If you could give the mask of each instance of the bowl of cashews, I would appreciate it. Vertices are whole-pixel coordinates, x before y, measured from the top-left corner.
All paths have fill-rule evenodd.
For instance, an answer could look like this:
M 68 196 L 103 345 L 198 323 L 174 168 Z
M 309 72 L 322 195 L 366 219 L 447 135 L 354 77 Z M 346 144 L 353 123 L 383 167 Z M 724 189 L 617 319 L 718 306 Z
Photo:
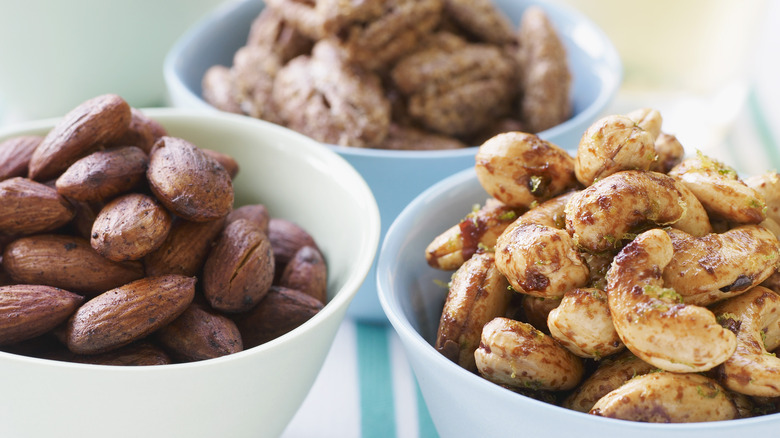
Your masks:
M 378 259 L 377 279 L 380 302 L 403 345 L 438 433 L 442 436 L 494 436 L 520 431 L 529 436 L 610 436 L 628 432 L 633 437 L 725 437 L 740 433 L 776 433 L 780 425 L 780 344 L 780 225 L 780 175 L 773 172 L 741 178 L 733 168 L 700 152 L 686 150 L 674 136 L 664 131 L 660 112 L 643 107 L 627 114 L 609 115 L 595 121 L 583 134 L 575 154 L 530 133 L 501 132 L 479 146 L 473 169 L 464 170 L 433 185 L 408 205 L 391 225 Z

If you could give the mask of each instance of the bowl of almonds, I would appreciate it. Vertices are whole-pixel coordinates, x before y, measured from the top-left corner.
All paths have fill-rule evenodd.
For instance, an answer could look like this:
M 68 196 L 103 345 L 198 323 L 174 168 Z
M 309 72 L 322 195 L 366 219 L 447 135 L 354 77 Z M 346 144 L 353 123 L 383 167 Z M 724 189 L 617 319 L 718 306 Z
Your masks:
M 575 148 L 582 131 L 611 101 L 621 81 L 621 66 L 616 50 L 600 29 L 577 11 L 553 2 L 496 0 L 407 0 L 352 2 L 317 2 L 245 0 L 224 6 L 190 29 L 169 52 L 164 67 L 169 99 L 174 106 L 233 112 L 281 124 L 316 139 L 346 158 L 367 180 L 379 203 L 384 232 L 403 207 L 425 188 L 456 171 L 473 166 L 476 145 L 495 132 L 523 128 L 566 148 Z M 350 315 L 363 319 L 385 321 L 373 283 L 367 282 L 351 307 Z
M 0 367 L 5 388 L 0 436 L 275 436 L 281 434 L 305 397 L 321 367 L 339 325 L 373 262 L 379 239 L 379 215 L 375 199 L 362 177 L 341 157 L 311 139 L 280 126 L 235 115 L 197 112 L 170 108 L 136 109 L 118 95 L 108 94 L 89 99 L 59 119 L 41 120 L 0 130 L 0 230 L 2 234 L 2 276 L 0 288 Z

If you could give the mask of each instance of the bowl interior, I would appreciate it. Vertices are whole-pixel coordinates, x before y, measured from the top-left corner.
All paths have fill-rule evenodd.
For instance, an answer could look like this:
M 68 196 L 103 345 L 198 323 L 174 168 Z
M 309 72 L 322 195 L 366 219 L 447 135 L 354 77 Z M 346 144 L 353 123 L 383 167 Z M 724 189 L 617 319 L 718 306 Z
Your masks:
M 583 123 L 591 123 L 614 97 L 622 78 L 622 68 L 616 49 L 603 32 L 581 13 L 563 4 L 529 0 L 494 0 L 497 6 L 505 12 L 513 22 L 517 23 L 523 11 L 530 5 L 541 5 L 547 12 L 562 37 L 573 74 L 573 99 L 574 115 L 569 121 L 538 134 L 564 148 L 575 148 L 583 129 L 578 128 Z M 246 41 L 251 23 L 265 6 L 261 0 L 245 0 L 238 2 L 225 4 L 189 30 L 172 48 L 165 60 L 164 72 L 169 98 L 174 106 L 182 106 L 206 109 L 215 109 L 201 98 L 201 80 L 207 69 L 214 65 L 232 66 L 234 54 Z M 374 154 L 381 156 L 387 153 L 405 155 L 405 151 L 387 151 L 351 148 L 339 153 Z M 433 155 L 452 154 L 462 154 L 473 155 L 474 151 L 435 151 Z
M 441 436 L 469 436 L 473 435 L 498 436 L 514 430 L 521 430 L 530 435 L 537 433 L 547 436 L 565 436 L 575 433 L 579 436 L 615 436 L 619 433 L 629 433 L 636 437 L 672 436 L 677 437 L 726 437 L 741 432 L 767 433 L 780 427 L 780 414 L 721 422 L 690 424 L 649 424 L 607 419 L 564 409 L 516 394 L 465 370 L 447 359 L 433 348 L 443 305 L 451 273 L 430 268 L 425 261 L 425 247 L 439 234 L 456 223 L 471 210 L 473 204 L 483 205 L 488 196 L 480 185 L 473 168 L 448 177 L 426 190 L 407 206 L 389 228 L 379 255 L 377 269 L 378 294 L 382 306 L 402 342 L 436 427 Z
M 363 178 L 342 158 L 313 140 L 279 126 L 235 115 L 162 108 L 143 111 L 166 127 L 168 134 L 186 139 L 198 146 L 228 153 L 238 160 L 240 171 L 234 182 L 237 204 L 264 203 L 272 216 L 292 220 L 310 232 L 322 250 L 328 266 L 328 305 L 298 328 L 266 344 L 212 360 L 162 366 L 128 367 L 89 365 L 38 359 L 0 352 L 0 382 L 5 396 L 0 403 L 0 436 L 104 436 L 108 429 L 113 436 L 275 436 L 280 434 L 303 401 L 319 371 L 345 312 L 372 264 L 379 242 L 379 214 L 375 199 Z M 0 130 L 0 140 L 23 134 L 46 134 L 56 120 L 46 120 Z M 48 421 L 34 421 L 42 411 Z M 89 412 L 90 421 L 84 421 L 84 412 Z

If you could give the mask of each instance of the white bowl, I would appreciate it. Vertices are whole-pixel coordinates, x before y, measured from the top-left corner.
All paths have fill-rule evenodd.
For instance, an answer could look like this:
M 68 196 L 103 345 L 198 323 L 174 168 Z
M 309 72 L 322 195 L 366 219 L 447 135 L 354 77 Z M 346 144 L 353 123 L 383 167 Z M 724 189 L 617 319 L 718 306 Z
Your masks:
M 91 97 L 107 93 L 118 93 L 134 107 L 149 107 L 163 105 L 165 98 L 165 85 L 161 68 L 166 54 L 175 41 L 186 29 L 220 4 L 224 0 L 79 0 L 61 1 L 39 0 L 0 0 L 0 51 L 2 58 L 0 65 L 0 120 L 19 121 L 59 116 Z
M 529 5 L 536 4 L 544 8 L 561 36 L 566 48 L 573 77 L 572 97 L 575 114 L 568 121 L 539 133 L 539 136 L 572 151 L 576 149 L 581 135 L 590 124 L 598 118 L 615 96 L 622 78 L 621 64 L 615 48 L 602 31 L 581 13 L 558 3 L 534 0 L 495 0 L 496 4 L 517 24 L 522 13 Z M 217 110 L 201 97 L 201 80 L 206 70 L 214 64 L 230 66 L 236 50 L 245 44 L 251 23 L 264 7 L 261 0 L 244 0 L 225 5 L 191 28 L 173 47 L 165 60 L 164 71 L 170 102 L 173 106 Z M 421 191 L 452 173 L 473 166 L 477 147 L 454 150 L 430 151 L 395 151 L 328 145 L 344 157 L 363 175 L 374 193 L 380 207 L 383 235 L 395 217 Z M 348 311 L 349 316 L 372 321 L 387 321 L 377 300 L 374 282 L 366 282 Z M 368 276 L 374 278 L 374 270 Z
M 411 365 L 438 433 L 441 437 L 503 436 L 521 433 L 525 436 L 555 437 L 574 436 L 579 437 L 684 438 L 708 438 L 744 436 L 776 436 L 780 426 L 780 414 L 728 421 L 688 424 L 651 424 L 604 418 L 563 408 L 514 393 L 462 368 L 439 353 L 433 347 L 447 289 L 439 285 L 448 282 L 452 273 L 430 268 L 425 261 L 425 247 L 438 235 L 464 217 L 475 203 L 482 205 L 489 196 L 481 186 L 473 169 L 468 169 L 444 179 L 421 194 L 406 207 L 390 227 L 380 251 L 377 273 L 379 299 L 392 325 L 398 334 Z
M 298 328 L 268 343 L 220 358 L 181 364 L 133 367 L 90 365 L 47 360 L 0 352 L 0 436 L 13 438 L 66 436 L 79 437 L 268 437 L 280 435 L 303 401 L 319 371 L 347 309 L 373 263 L 379 240 L 379 216 L 376 202 L 363 178 L 341 157 L 313 140 L 281 127 L 258 120 L 227 114 L 207 114 L 178 109 L 151 109 L 144 112 L 161 123 L 171 135 L 187 139 L 198 146 L 228 153 L 237 159 L 241 168 L 234 182 L 237 204 L 264 203 L 272 216 L 296 221 L 314 237 L 324 254 L 328 268 L 328 303 L 320 312 Z M 43 134 L 55 124 L 51 119 L 0 130 L 0 140 L 20 134 Z

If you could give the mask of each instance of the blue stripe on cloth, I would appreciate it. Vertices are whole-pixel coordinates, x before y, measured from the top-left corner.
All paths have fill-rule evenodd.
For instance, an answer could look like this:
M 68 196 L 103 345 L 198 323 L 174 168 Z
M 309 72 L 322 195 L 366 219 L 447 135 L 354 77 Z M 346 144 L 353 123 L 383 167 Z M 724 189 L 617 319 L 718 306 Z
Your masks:
M 771 163 L 771 166 L 780 172 L 780 151 L 778 151 L 779 145 L 774 137 L 772 130 L 767 121 L 762 110 L 758 97 L 754 88 L 749 92 L 748 104 L 752 118 L 755 124 L 757 131 L 759 137 Z
M 356 323 L 357 344 L 361 418 L 361 434 L 363 438 L 396 438 L 396 431 L 393 389 L 388 338 L 386 325 L 362 323 Z
M 435 428 L 421 392 L 417 382 L 415 379 L 415 384 L 417 395 L 418 417 L 418 422 L 419 438 L 440 438 Z

